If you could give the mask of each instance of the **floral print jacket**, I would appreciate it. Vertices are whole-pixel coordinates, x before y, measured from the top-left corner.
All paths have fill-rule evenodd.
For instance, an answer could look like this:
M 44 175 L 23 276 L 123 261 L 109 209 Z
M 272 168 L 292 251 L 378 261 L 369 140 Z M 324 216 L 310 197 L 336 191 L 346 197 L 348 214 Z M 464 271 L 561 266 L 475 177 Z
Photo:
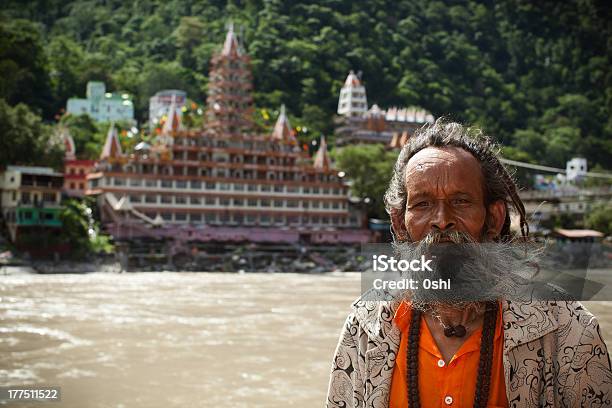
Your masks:
M 612 407 L 612 370 L 606 345 L 602 339 L 596 318 L 579 302 L 552 301 L 535 301 L 528 303 L 518 303 L 503 301 L 504 350 L 503 357 L 507 395 L 511 407 Z M 400 341 L 400 329 L 392 322 L 399 301 L 369 301 L 357 299 L 354 303 L 342 331 L 333 360 L 326 407 L 347 407 L 379 408 L 388 407 L 391 380 Z

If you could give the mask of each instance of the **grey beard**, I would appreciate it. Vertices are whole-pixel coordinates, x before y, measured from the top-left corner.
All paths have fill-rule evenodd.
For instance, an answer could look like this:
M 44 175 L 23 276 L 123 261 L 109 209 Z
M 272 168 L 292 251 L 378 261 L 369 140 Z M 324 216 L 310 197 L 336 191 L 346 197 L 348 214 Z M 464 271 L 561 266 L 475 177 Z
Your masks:
M 502 243 L 494 242 L 478 242 L 466 233 L 454 231 L 445 233 L 436 231 L 429 234 L 419 242 L 392 243 L 396 258 L 408 260 L 419 259 L 423 256 L 427 259 L 432 259 L 431 266 L 433 271 L 409 271 L 402 273 L 402 278 L 412 279 L 422 283 L 425 277 L 433 281 L 450 279 L 451 289 L 424 289 L 421 283 L 414 289 L 408 289 L 401 294 L 402 299 L 409 300 L 413 308 L 425 311 L 436 309 L 462 309 L 475 307 L 482 302 L 498 300 L 502 298 L 523 301 L 530 297 L 529 284 L 535 273 L 534 269 L 539 253 L 519 242 Z

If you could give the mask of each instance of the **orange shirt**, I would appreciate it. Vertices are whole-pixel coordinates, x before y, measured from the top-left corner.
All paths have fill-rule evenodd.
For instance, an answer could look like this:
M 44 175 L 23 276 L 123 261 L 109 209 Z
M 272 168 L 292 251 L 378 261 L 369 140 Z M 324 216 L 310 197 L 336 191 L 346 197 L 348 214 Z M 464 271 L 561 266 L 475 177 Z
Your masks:
M 445 363 L 425 320 L 422 316 L 418 361 L 419 371 L 419 390 L 421 405 L 426 408 L 439 407 L 443 408 L 454 407 L 473 407 L 479 360 L 482 328 L 472 333 L 448 364 Z M 407 335 L 409 329 L 411 312 L 409 304 L 403 302 L 398 308 L 394 317 L 394 321 L 401 330 L 401 341 L 393 373 L 390 393 L 389 408 L 408 408 L 406 379 Z M 490 390 L 488 404 L 488 408 L 508 407 L 504 377 L 502 357 L 503 340 L 501 316 L 498 314 L 494 338 L 494 351 L 492 365 Z

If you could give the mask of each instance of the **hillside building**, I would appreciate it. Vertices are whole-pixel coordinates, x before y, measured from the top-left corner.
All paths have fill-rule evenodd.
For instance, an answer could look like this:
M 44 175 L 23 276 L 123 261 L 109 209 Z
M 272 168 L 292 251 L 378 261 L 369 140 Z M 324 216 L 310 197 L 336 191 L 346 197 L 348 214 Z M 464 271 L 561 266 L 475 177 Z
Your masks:
M 181 115 L 181 109 L 186 105 L 187 99 L 187 95 L 185 91 L 179 90 L 163 90 L 158 92 L 152 97 L 149 100 L 149 128 L 152 129 L 161 122 L 161 119 L 169 114 L 171 105 L 174 103 L 174 111 L 176 115 Z
M 383 110 L 375 103 L 368 110 L 366 89 L 357 75 L 350 71 L 340 91 L 335 130 L 335 144 L 339 146 L 362 143 L 381 143 L 386 145 L 390 148 L 399 148 L 404 145 L 414 132 L 426 123 L 433 123 L 434 118 L 428 111 L 415 107 L 393 107 Z
M 341 88 L 337 112 L 339 115 L 343 115 L 349 117 L 362 116 L 366 113 L 368 108 L 366 92 L 365 88 L 361 83 L 361 82 L 351 69 L 348 75 L 342 88 Z
M 98 122 L 127 121 L 134 122 L 134 109 L 132 100 L 129 94 L 122 94 L 106 92 L 106 88 L 104 82 L 94 81 L 87 82 L 86 98 L 68 98 L 66 111 L 70 114 L 77 115 L 87 114 L 93 119 Z
M 64 148 L 65 152 L 64 157 L 64 179 L 63 192 L 70 197 L 83 197 L 85 192 L 87 183 L 86 176 L 94 166 L 95 162 L 94 160 L 77 159 L 74 141 L 67 128 L 61 130 L 61 137 L 64 144 Z
M 17 242 L 25 235 L 42 235 L 46 232 L 58 232 L 62 225 L 60 218 L 61 206 L 61 190 L 63 186 L 63 174 L 55 172 L 51 168 L 45 167 L 21 166 L 7 166 L 6 170 L 0 172 L 0 183 L 2 215 L 12 241 Z

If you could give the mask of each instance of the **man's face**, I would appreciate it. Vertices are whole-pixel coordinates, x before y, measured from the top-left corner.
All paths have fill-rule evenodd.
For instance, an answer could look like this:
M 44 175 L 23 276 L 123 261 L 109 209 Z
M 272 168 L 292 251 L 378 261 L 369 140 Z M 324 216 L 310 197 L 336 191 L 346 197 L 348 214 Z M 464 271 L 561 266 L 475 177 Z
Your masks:
M 406 169 L 407 200 L 404 218 L 405 229 L 412 241 L 421 241 L 429 232 L 440 231 L 457 231 L 467 233 L 476 241 L 481 241 L 487 214 L 483 192 L 484 181 L 479 162 L 467 151 L 454 147 L 438 148 L 430 147 L 420 151 L 409 160 Z
M 425 309 L 428 305 L 439 303 L 461 305 L 481 299 L 497 299 L 505 295 L 509 288 L 514 288 L 514 280 L 507 272 L 508 265 L 517 270 L 525 266 L 515 260 L 512 246 L 504 244 L 474 245 L 474 242 L 491 241 L 501 233 L 506 214 L 505 202 L 501 200 L 485 205 L 484 177 L 478 160 L 465 150 L 455 147 L 436 148 L 431 146 L 415 154 L 407 163 L 405 172 L 406 204 L 404 211 L 391 211 L 391 218 L 398 240 L 393 244 L 401 259 L 418 259 L 424 255 L 431 259 L 433 271 L 411 272 L 410 277 L 418 281 L 426 275 L 430 279 L 453 279 L 453 291 L 426 290 L 422 287 L 409 290 L 402 294 L 410 298 L 413 306 Z

